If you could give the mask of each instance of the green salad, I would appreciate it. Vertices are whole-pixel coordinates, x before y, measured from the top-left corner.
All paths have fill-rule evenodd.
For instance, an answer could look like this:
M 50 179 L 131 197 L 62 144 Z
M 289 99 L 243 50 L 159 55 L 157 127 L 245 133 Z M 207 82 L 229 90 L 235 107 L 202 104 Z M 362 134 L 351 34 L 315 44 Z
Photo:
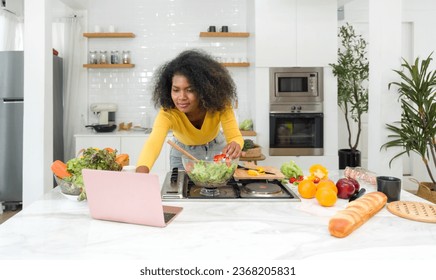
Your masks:
M 106 149 L 88 148 L 82 152 L 82 156 L 71 159 L 67 162 L 67 171 L 73 175 L 64 179 L 65 181 L 70 182 L 79 187 L 83 190 L 80 194 L 78 200 L 82 200 L 86 199 L 86 194 L 83 182 L 82 169 L 91 169 L 104 170 L 121 171 L 122 166 L 115 161 L 116 157 L 116 149 L 113 153 Z
M 188 175 L 193 182 L 198 186 L 213 187 L 226 185 L 227 181 L 232 177 L 237 167 L 237 163 L 219 162 L 206 162 L 201 160 L 193 164 L 191 171 L 187 170 Z

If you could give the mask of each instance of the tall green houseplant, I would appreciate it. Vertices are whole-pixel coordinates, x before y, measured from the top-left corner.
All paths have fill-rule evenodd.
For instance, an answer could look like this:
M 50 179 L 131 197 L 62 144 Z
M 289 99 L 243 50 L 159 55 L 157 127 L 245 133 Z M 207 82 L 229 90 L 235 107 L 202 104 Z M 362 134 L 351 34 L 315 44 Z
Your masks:
M 382 148 L 399 147 L 403 150 L 393 157 L 390 162 L 395 159 L 406 153 L 415 152 L 420 156 L 425 166 L 432 183 L 436 184 L 435 178 L 430 167 L 432 161 L 436 169 L 436 71 L 430 71 L 429 66 L 432 59 L 430 54 L 427 58 L 421 61 L 417 57 L 413 65 L 409 64 L 404 58 L 402 64 L 403 70 L 393 70 L 400 76 L 401 82 L 390 82 L 389 88 L 393 85 L 397 86 L 402 109 L 401 120 L 392 124 L 387 124 L 387 128 L 392 133 L 387 137 L 393 139 L 382 145 Z
M 332 67 L 332 71 L 337 80 L 338 85 L 337 92 L 337 102 L 344 115 L 348 133 L 348 144 L 351 152 L 356 152 L 359 143 L 362 130 L 362 115 L 368 111 L 368 90 L 367 85 L 369 74 L 369 63 L 366 56 L 367 52 L 367 43 L 361 35 L 356 34 L 354 28 L 348 23 L 340 27 L 338 36 L 341 41 L 341 47 L 337 49 L 338 61 L 336 64 L 328 64 Z M 353 142 L 352 131 L 352 123 L 357 124 L 357 133 Z M 360 165 L 360 157 L 359 162 Z

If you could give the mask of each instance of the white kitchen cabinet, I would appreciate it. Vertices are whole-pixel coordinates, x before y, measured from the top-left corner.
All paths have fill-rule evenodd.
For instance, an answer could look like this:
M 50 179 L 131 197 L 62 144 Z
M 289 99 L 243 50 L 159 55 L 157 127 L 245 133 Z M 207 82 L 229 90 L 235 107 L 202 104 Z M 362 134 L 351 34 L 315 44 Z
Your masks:
M 148 139 L 148 135 L 144 136 L 126 137 L 121 137 L 121 152 L 129 155 L 130 161 L 130 165 L 136 165 L 139 158 L 140 153 L 146 140 Z M 159 173 L 157 172 L 165 173 L 169 171 L 169 159 L 168 144 L 164 143 L 161 152 L 154 165 L 151 171 L 153 173 Z
M 255 45 L 256 53 L 256 67 L 262 67 L 285 66 L 295 65 L 297 52 L 296 48 L 297 34 L 297 23 L 296 18 L 297 4 L 297 0 L 271 0 L 269 1 L 255 1 L 255 9 L 256 13 L 255 17 L 256 35 Z
M 336 61 L 337 43 L 337 21 L 336 16 L 337 4 L 337 0 L 307 0 L 303 1 L 298 1 L 296 18 L 297 30 L 297 36 L 298 40 L 295 40 L 297 53 L 296 58 L 296 66 L 312 66 L 316 65 L 325 66 Z
M 337 0 L 280 0 L 262 1 L 256 1 L 255 10 L 260 12 L 256 13 L 255 19 L 256 27 L 256 67 L 278 67 L 301 66 L 325 66 L 335 61 L 335 57 L 337 45 L 337 22 L 336 18 Z
M 130 163 L 130 165 L 136 165 L 137 162 L 141 151 L 144 144 L 148 137 L 148 136 L 143 135 L 145 136 L 131 137 L 120 137 L 121 145 L 121 153 L 124 153 L 129 155 Z

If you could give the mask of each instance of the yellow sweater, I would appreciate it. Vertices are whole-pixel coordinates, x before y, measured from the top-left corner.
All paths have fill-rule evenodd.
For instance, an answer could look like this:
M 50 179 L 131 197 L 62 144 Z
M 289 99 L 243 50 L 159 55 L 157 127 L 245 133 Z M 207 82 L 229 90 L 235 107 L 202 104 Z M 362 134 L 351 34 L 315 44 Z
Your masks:
M 185 114 L 177 109 L 171 109 L 166 111 L 161 108 L 155 120 L 152 131 L 148 139 L 145 143 L 140 154 L 137 166 L 146 166 L 151 169 L 160 153 L 166 137 L 171 129 L 176 138 L 185 145 L 203 145 L 215 139 L 219 132 L 221 123 L 227 143 L 234 141 L 239 144 L 242 149 L 244 142 L 234 115 L 232 108 L 228 107 L 225 111 L 212 113 L 207 112 L 201 129 L 194 127 Z

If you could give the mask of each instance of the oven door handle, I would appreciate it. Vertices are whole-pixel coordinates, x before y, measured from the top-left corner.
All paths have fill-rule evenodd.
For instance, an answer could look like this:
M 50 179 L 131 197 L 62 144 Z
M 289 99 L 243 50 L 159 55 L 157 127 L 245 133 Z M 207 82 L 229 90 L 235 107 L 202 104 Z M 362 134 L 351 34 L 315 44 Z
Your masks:
M 287 118 L 291 117 L 306 118 L 323 117 L 323 113 L 298 113 L 280 112 L 276 112 L 272 113 L 271 111 L 270 116 L 272 117 Z

